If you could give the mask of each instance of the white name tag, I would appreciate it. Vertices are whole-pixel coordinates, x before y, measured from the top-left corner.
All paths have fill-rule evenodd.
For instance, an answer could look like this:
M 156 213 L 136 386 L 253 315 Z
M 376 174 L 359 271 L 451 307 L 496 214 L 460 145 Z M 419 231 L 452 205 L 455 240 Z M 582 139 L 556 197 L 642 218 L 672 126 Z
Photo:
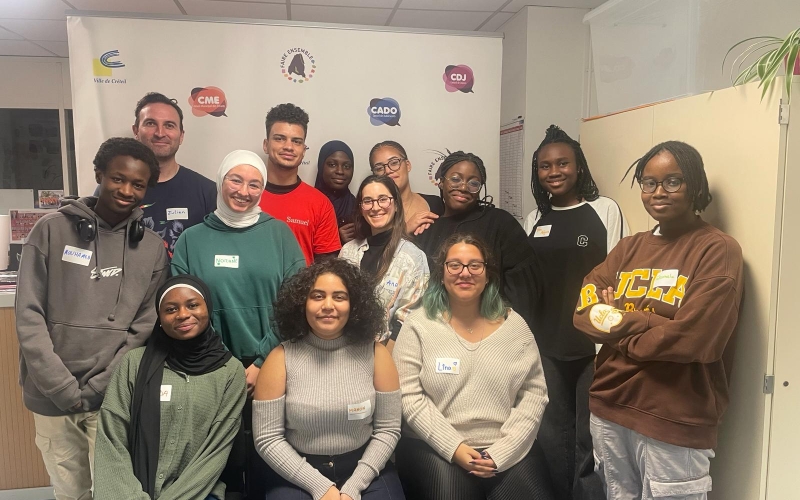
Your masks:
M 668 287 L 672 287 L 676 285 L 679 272 L 677 269 L 670 269 L 660 271 L 653 281 L 653 287 L 658 287 L 663 286 Z
M 167 208 L 166 212 L 166 216 L 167 220 L 184 220 L 188 219 L 188 208 Z
M 218 267 L 235 268 L 239 268 L 239 255 L 215 255 L 214 267 Z
M 172 385 L 161 385 L 160 392 L 160 401 L 163 402 L 167 402 L 171 401 L 171 397 Z
M 64 261 L 85 266 L 89 266 L 93 252 L 91 251 L 67 245 L 66 244 L 62 256 L 62 261 Z
M 436 358 L 436 373 L 459 374 L 460 370 L 460 360 L 457 358 Z
M 547 237 L 549 236 L 551 231 L 552 225 L 543 225 L 545 226 L 540 226 L 536 227 L 534 234 L 534 238 L 541 237 Z
M 371 414 L 371 404 L 370 400 L 363 401 L 365 402 L 354 404 L 348 404 L 348 420 L 360 420 L 369 417 Z

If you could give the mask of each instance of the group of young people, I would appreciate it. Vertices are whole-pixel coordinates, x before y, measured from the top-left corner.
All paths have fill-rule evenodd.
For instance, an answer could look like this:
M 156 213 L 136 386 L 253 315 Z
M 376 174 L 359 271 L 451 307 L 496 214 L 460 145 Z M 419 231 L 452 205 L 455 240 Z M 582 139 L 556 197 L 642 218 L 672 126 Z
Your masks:
M 742 292 L 742 259 L 739 244 L 698 216 L 712 200 L 700 153 L 685 143 L 671 141 L 657 145 L 636 163 L 632 181 L 640 185 L 644 209 L 658 223 L 653 230 L 631 235 L 618 204 L 600 195 L 579 143 L 552 125 L 533 156 L 531 186 L 537 205 L 523 225 L 485 196 L 486 169 L 480 157 L 460 150 L 447 156 L 436 173 L 440 196 L 413 193 L 408 179 L 412 164 L 403 146 L 391 140 L 376 144 L 368 154 L 370 173 L 351 194 L 355 156 L 344 141 L 330 141 L 321 148 L 314 188 L 296 175 L 305 151 L 309 115 L 293 104 L 279 104 L 266 115 L 265 162 L 254 151 L 234 150 L 221 161 L 215 184 L 175 160 L 184 135 L 182 111 L 174 100 L 152 92 L 137 103 L 132 137 L 104 141 L 95 158 L 96 196 L 72 200 L 37 223 L 22 250 L 16 309 L 24 403 L 34 414 L 37 443 L 59 499 L 433 499 L 703 499 L 711 488 L 709 465 L 728 395 L 729 350 Z

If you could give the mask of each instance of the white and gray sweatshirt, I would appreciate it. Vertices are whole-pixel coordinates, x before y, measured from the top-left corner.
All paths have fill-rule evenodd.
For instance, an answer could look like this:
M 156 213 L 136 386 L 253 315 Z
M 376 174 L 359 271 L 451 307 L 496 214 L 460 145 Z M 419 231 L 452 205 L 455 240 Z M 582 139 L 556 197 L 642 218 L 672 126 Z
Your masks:
M 277 399 L 253 402 L 253 430 L 256 449 L 271 468 L 287 480 L 309 492 L 316 499 L 321 498 L 334 483 L 306 462 L 298 453 L 317 455 L 340 455 L 357 449 L 369 442 L 354 472 L 339 491 L 357 500 L 361 499 L 361 493 L 377 476 L 393 452 L 400 436 L 401 416 L 400 390 L 387 393 L 376 391 L 374 387 L 374 346 L 372 342 L 352 344 L 352 339 L 343 336 L 333 340 L 322 340 L 311 333 L 296 341 L 284 341 L 286 374 L 286 394 Z
M 453 454 L 461 443 L 477 449 L 486 449 L 501 472 L 515 465 L 527 454 L 534 442 L 548 401 L 546 384 L 536 342 L 524 319 L 512 310 L 504 322 L 493 334 L 479 342 L 471 343 L 460 337 L 441 317 L 434 320 L 428 319 L 423 308 L 408 317 L 401 330 L 393 350 L 393 355 L 400 377 L 403 413 L 406 424 L 402 432 L 409 437 L 422 439 L 447 461 L 452 461 Z

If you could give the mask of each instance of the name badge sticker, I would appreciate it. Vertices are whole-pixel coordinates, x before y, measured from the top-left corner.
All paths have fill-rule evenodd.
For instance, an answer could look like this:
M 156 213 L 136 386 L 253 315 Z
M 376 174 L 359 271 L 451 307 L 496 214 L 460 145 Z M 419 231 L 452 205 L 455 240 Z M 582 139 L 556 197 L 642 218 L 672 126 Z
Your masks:
M 349 404 L 347 408 L 348 408 L 348 420 L 359 420 L 364 419 L 370 416 L 372 412 L 370 399 L 363 402 L 355 404 Z
M 452 374 L 456 375 L 460 373 L 460 360 L 457 358 L 436 358 L 436 373 Z
M 161 385 L 160 390 L 160 401 L 163 402 L 167 402 L 171 401 L 171 399 L 172 385 Z
M 543 237 L 547 237 L 550 235 L 551 231 L 552 225 L 546 225 L 542 226 L 537 226 L 534 232 L 534 237 L 536 238 Z
M 239 255 L 215 255 L 214 262 L 214 267 L 239 268 Z
M 68 245 L 65 245 L 62 255 L 62 261 L 68 262 L 84 266 L 89 266 L 93 252 L 89 250 L 86 250 Z
M 188 220 L 188 208 L 167 208 L 166 213 L 166 220 Z
M 677 279 L 679 274 L 679 270 L 675 269 L 670 269 L 666 270 L 662 270 L 655 278 L 652 285 L 654 287 L 659 287 L 663 286 L 668 287 L 674 287 L 677 283 Z

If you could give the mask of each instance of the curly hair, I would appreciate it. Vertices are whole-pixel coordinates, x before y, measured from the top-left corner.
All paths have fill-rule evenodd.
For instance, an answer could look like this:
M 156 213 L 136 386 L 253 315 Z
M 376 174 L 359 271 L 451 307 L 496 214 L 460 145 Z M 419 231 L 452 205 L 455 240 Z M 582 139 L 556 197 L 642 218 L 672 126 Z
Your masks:
M 450 248 L 461 243 L 474 246 L 478 249 L 484 259 L 487 282 L 484 290 L 481 295 L 480 310 L 480 315 L 490 320 L 497 319 L 505 314 L 507 306 L 500 292 L 500 274 L 487 244 L 474 235 L 465 233 L 455 233 L 446 239 L 438 249 L 430 275 L 429 285 L 423 295 L 422 302 L 426 315 L 430 319 L 435 319 L 442 313 L 450 311 L 449 295 L 443 283 L 445 262 Z
M 265 123 L 267 136 L 269 136 L 272 126 L 278 122 L 282 122 L 302 126 L 306 135 L 309 121 L 309 115 L 301 108 L 291 103 L 283 103 L 271 108 L 266 117 Z
M 306 317 L 306 303 L 310 292 L 319 276 L 329 273 L 341 278 L 348 292 L 350 307 L 349 317 L 342 334 L 357 343 L 375 341 L 386 328 L 385 311 L 378 297 L 374 286 L 369 276 L 347 261 L 337 258 L 328 258 L 301 270 L 282 284 L 273 307 L 274 321 L 283 340 L 296 340 L 312 332 Z
M 157 103 L 165 104 L 173 107 L 176 111 L 179 117 L 179 126 L 182 133 L 184 131 L 183 122 L 183 113 L 181 109 L 178 105 L 176 99 L 171 99 L 160 93 L 156 92 L 149 92 L 137 102 L 135 110 L 135 119 L 134 126 L 139 127 L 140 116 L 141 110 L 146 106 L 150 104 Z
M 533 155 L 532 162 L 531 189 L 537 204 L 537 208 L 542 216 L 548 213 L 553 209 L 550 200 L 550 194 L 541 184 L 538 177 L 538 159 L 540 151 L 547 145 L 561 143 L 568 145 L 574 153 L 577 167 L 576 194 L 580 200 L 595 201 L 599 196 L 599 190 L 592 176 L 586 159 L 579 142 L 573 139 L 557 125 L 550 125 L 543 140 Z
M 157 185 L 160 172 L 160 167 L 153 151 L 143 144 L 132 138 L 113 137 L 103 142 L 97 152 L 93 162 L 95 170 L 105 173 L 112 159 L 119 156 L 129 156 L 137 160 L 144 162 L 149 167 L 150 173 L 150 177 L 148 181 L 148 187 L 153 187 Z
M 654 157 L 665 152 L 672 155 L 683 174 L 686 184 L 687 193 L 693 204 L 693 209 L 698 212 L 702 212 L 711 203 L 712 199 L 702 157 L 696 149 L 687 143 L 676 141 L 667 141 L 656 145 L 641 158 L 637 160 L 627 169 L 623 181 L 629 173 L 631 169 L 635 167 L 633 178 L 631 184 L 631 188 L 634 182 L 641 183 L 646 164 Z

